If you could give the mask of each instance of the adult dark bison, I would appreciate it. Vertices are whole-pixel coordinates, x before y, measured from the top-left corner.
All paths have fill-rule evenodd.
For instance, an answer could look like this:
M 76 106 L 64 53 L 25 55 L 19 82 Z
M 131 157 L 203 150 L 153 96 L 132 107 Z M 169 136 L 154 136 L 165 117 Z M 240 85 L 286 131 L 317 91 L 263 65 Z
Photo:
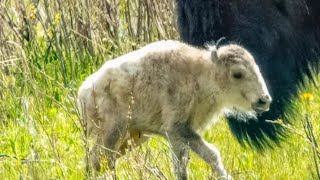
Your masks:
M 179 30 L 182 40 L 190 44 L 198 46 L 202 46 L 207 42 L 214 41 L 224 36 L 229 41 L 238 42 L 253 53 L 267 82 L 270 91 L 273 98 L 273 102 L 269 112 L 265 113 L 256 120 L 238 121 L 242 117 L 229 116 L 228 121 L 230 128 L 242 145 L 248 145 L 258 148 L 264 148 L 279 142 L 283 138 L 286 133 L 280 126 L 264 120 L 274 120 L 284 115 L 284 108 L 292 96 L 296 95 L 297 91 L 297 85 L 302 81 L 304 73 L 311 78 L 311 73 L 309 65 L 319 70 L 320 52 L 320 0 L 176 0 L 177 4 L 177 9 Z

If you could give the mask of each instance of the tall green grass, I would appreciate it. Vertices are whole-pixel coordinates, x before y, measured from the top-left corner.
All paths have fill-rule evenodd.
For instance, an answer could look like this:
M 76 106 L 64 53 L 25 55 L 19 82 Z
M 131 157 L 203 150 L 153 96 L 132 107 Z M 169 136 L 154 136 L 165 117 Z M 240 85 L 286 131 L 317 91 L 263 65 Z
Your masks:
M 76 106 L 76 95 L 78 86 L 87 76 L 99 68 L 105 61 L 140 47 L 147 43 L 161 39 L 178 39 L 175 23 L 174 6 L 173 1 L 167 0 L 109 0 L 105 1 L 95 0 L 91 1 L 87 0 L 80 1 L 70 0 L 5 0 L 0 2 L 0 179 L 82 179 L 90 177 L 108 178 L 110 171 L 102 173 L 87 172 L 84 161 L 86 150 L 87 139 L 84 135 L 78 110 Z M 291 108 L 296 109 L 289 116 L 296 119 L 295 124 L 291 125 L 284 125 L 279 119 L 278 123 L 287 127 L 292 133 L 288 140 L 279 148 L 260 153 L 241 147 L 232 136 L 224 120 L 220 121 L 216 126 L 204 133 L 204 137 L 210 142 L 216 144 L 221 152 L 225 166 L 236 179 L 308 179 L 317 178 L 317 168 L 319 154 L 317 142 L 320 128 L 318 123 L 320 106 L 319 90 L 311 86 L 301 91 L 301 97 L 293 101 Z M 116 176 L 120 179 L 174 179 L 169 153 L 170 147 L 164 139 L 154 136 L 150 141 L 128 153 L 119 160 L 116 172 Z M 189 168 L 190 179 L 211 179 L 216 177 L 211 171 L 210 167 L 192 153 Z

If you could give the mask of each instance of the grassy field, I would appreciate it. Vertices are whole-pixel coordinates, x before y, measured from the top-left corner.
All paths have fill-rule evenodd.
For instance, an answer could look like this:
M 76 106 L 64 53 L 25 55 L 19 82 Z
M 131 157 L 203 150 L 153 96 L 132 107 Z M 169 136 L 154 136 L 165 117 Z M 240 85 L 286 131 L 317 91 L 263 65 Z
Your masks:
M 76 98 L 77 88 L 86 77 L 97 69 L 107 60 L 140 47 L 147 43 L 161 39 L 179 39 L 175 27 L 174 7 L 171 0 L 111 0 L 105 1 L 95 0 L 91 1 L 87 0 L 80 1 L 70 0 L 41 0 L 37 1 L 25 0 L 5 0 L 0 2 L 0 179 L 79 179 L 102 177 L 103 174 L 86 173 L 84 160 L 87 141 L 83 133 L 79 113 L 76 107 Z M 280 119 L 278 124 L 286 126 L 291 133 L 289 138 L 280 147 L 262 152 L 258 152 L 241 147 L 235 140 L 223 119 L 215 126 L 203 134 L 206 140 L 217 145 L 221 153 L 226 167 L 236 179 L 318 179 L 319 151 L 317 145 L 320 129 L 320 124 L 318 120 L 320 116 L 320 91 L 315 87 L 309 86 L 301 89 L 300 96 L 293 100 L 291 107 L 296 113 L 287 115 L 296 122 L 291 125 L 284 125 Z M 173 179 L 174 175 L 172 169 L 168 143 L 162 138 L 154 136 L 150 141 L 130 152 L 119 160 L 116 173 L 119 179 Z M 188 168 L 191 179 L 214 179 L 215 175 L 205 163 L 192 153 Z M 104 174 L 111 173 L 106 170 Z

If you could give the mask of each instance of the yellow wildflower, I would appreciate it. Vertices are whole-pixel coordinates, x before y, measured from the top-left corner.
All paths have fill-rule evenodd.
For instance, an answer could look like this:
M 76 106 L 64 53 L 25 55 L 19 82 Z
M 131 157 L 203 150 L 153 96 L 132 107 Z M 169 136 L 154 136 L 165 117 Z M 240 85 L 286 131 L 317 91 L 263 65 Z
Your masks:
M 33 5 L 35 4 L 30 4 L 30 5 L 27 10 L 27 17 L 28 15 L 29 19 L 34 20 L 36 16 L 37 10 L 35 6 Z
M 56 26 L 58 25 L 61 19 L 61 14 L 59 13 L 57 13 L 54 18 L 53 25 Z
M 283 124 L 283 120 L 282 119 L 278 119 L 274 121 L 276 124 Z
M 302 99 L 303 100 L 308 101 L 312 101 L 314 98 L 312 94 L 310 93 L 303 93 L 301 97 Z

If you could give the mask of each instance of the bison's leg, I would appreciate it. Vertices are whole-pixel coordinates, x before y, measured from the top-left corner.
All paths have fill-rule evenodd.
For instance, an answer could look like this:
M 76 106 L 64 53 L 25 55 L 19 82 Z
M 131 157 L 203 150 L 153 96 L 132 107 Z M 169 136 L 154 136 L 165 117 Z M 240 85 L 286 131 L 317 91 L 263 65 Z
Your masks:
M 119 148 L 122 142 L 126 139 L 127 127 L 127 122 L 126 118 L 121 114 L 125 113 L 121 113 L 117 112 L 118 113 L 106 113 L 104 117 L 105 117 L 100 131 L 98 134 L 97 140 L 90 153 L 90 158 L 93 166 L 96 170 L 100 170 L 101 166 L 101 159 L 105 157 L 108 161 L 108 165 L 110 169 L 115 170 L 115 165 L 116 159 L 120 153 Z
M 210 144 L 206 142 L 191 128 L 189 124 L 185 123 L 181 123 L 183 124 L 176 124 L 172 127 L 173 129 L 168 132 L 169 139 L 172 144 L 173 145 L 177 145 L 177 148 L 181 148 L 181 144 L 186 144 L 196 153 L 204 160 L 211 165 L 212 168 L 217 174 L 221 179 L 232 179 L 232 177 L 228 174 L 223 165 L 221 159 L 220 154 L 218 150 L 215 146 Z

